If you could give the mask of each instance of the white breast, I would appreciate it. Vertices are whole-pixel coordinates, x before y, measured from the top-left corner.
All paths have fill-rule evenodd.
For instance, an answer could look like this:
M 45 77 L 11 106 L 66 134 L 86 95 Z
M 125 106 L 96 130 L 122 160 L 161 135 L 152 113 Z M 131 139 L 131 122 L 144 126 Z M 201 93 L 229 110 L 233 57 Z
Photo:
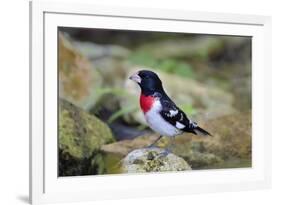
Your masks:
M 153 130 L 161 135 L 170 137 L 178 135 L 182 133 L 182 131 L 178 129 L 174 126 L 167 122 L 163 119 L 159 112 L 160 112 L 162 107 L 160 101 L 158 100 L 156 100 L 153 105 L 153 106 L 149 111 L 145 113 L 145 118 L 148 124 L 151 128 Z

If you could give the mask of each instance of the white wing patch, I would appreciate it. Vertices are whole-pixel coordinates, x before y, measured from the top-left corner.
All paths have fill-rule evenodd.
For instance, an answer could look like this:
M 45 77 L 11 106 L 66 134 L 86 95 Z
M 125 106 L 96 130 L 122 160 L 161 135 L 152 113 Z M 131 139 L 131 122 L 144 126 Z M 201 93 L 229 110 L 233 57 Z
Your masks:
M 178 114 L 178 110 L 170 110 L 169 113 L 170 113 L 169 117 L 172 117 Z
M 176 127 L 179 129 L 181 129 L 185 128 L 185 125 L 177 121 L 176 123 Z

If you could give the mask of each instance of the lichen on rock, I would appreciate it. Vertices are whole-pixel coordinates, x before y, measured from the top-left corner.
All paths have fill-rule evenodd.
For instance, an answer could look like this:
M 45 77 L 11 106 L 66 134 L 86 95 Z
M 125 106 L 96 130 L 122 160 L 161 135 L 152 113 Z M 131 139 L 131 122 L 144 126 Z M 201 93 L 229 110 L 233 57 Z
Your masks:
M 191 168 L 184 159 L 181 158 L 172 153 L 168 153 L 167 155 L 163 155 L 164 150 L 160 148 L 152 147 L 154 148 L 146 148 L 138 149 L 134 150 L 127 155 L 122 161 L 122 168 L 124 173 L 129 173 L 148 172 L 171 171 L 178 171 L 191 170 Z

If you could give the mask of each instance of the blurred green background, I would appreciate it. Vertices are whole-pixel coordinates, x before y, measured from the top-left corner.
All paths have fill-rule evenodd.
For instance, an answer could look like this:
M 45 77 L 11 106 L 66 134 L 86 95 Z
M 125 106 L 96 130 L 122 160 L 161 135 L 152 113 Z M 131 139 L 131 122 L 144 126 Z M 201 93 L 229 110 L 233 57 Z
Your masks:
M 59 44 L 59 102 L 60 106 L 59 115 L 59 176 L 68 176 L 122 173 L 119 164 L 120 160 L 132 150 L 150 144 L 156 136 L 146 125 L 142 114 L 139 109 L 138 99 L 140 90 L 135 84 L 128 79 L 129 75 L 140 69 L 149 69 L 158 73 L 168 94 L 189 117 L 197 122 L 213 134 L 213 138 L 203 138 L 189 134 L 176 137 L 176 143 L 173 152 L 187 161 L 193 169 L 232 168 L 251 167 L 251 37 L 156 32 L 71 28 L 59 28 L 58 40 Z M 167 139 L 163 139 L 158 146 L 166 145 Z

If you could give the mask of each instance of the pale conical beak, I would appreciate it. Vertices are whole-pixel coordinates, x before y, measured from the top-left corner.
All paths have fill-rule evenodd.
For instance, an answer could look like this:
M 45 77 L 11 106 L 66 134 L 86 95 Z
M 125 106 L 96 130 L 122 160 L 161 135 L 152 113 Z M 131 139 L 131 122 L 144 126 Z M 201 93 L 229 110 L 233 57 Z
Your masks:
M 141 83 L 141 77 L 137 74 L 139 73 L 136 73 L 132 75 L 128 78 L 131 80 L 135 81 L 137 83 Z

